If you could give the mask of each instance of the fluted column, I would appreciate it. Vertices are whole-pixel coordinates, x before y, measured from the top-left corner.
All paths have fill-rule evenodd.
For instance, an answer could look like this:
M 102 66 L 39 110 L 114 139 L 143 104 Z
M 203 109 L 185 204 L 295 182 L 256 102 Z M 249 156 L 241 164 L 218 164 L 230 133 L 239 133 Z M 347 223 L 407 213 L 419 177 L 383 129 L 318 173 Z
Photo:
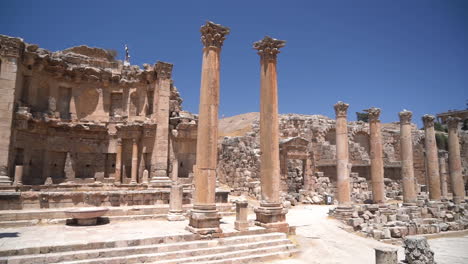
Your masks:
M 441 194 L 442 198 L 445 198 L 445 200 L 448 196 L 448 188 L 447 175 L 446 156 L 447 155 L 445 151 L 440 151 L 439 154 L 439 164 L 440 178 Z
M 218 124 L 219 92 L 220 82 L 220 53 L 225 37 L 229 32 L 229 28 L 208 21 L 201 29 L 201 40 L 204 46 L 203 51 L 202 73 L 201 80 L 199 114 L 199 119 L 197 137 L 197 148 L 195 178 L 194 203 L 193 209 L 190 213 L 190 219 L 188 229 L 192 232 L 204 235 L 208 234 L 221 232 L 219 226 L 221 218 L 216 208 L 215 200 L 216 178 L 217 156 Z
M 265 227 L 283 231 L 287 231 L 288 226 L 285 221 L 285 217 L 287 210 L 283 208 L 280 198 L 280 176 L 279 137 L 278 108 L 277 81 L 277 54 L 281 52 L 279 49 L 285 46 L 285 41 L 279 40 L 267 36 L 263 39 L 254 43 L 254 49 L 258 50 L 260 57 L 260 136 L 261 164 L 260 168 L 261 190 L 261 196 L 260 207 L 255 209 L 256 217 L 256 224 Z
M 400 146 L 401 162 L 402 166 L 401 171 L 403 186 L 403 200 L 405 204 L 412 204 L 416 202 L 417 195 L 415 189 L 414 173 L 413 160 L 413 150 L 411 128 L 411 122 L 412 112 L 404 110 L 399 113 L 400 123 Z
M 435 117 L 431 115 L 424 115 L 422 118 L 424 124 L 425 130 L 425 150 L 426 154 L 425 157 L 427 173 L 429 186 L 428 187 L 430 200 L 441 200 L 441 195 L 440 176 L 439 172 L 438 151 L 436 143 L 434 124 Z
M 336 116 L 336 146 L 337 178 L 337 182 L 338 200 L 339 204 L 348 204 L 351 202 L 350 195 L 350 182 L 349 177 L 350 173 L 348 164 L 349 164 L 348 142 L 347 123 L 347 110 L 350 105 L 340 101 L 334 105 Z
M 381 203 L 385 202 L 384 172 L 383 159 L 382 139 L 381 130 L 381 123 L 379 119 L 381 109 L 373 107 L 365 111 L 367 111 L 369 115 L 370 143 L 370 153 L 371 171 L 372 187 L 373 201 L 376 203 Z
M 115 184 L 119 184 L 122 183 L 122 139 L 118 138 L 120 139 L 117 139 L 116 151 L 116 155 L 115 174 Z
M 448 127 L 448 136 L 449 158 L 449 171 L 451 182 L 454 203 L 459 203 L 464 200 L 465 196 L 464 179 L 463 181 L 462 171 L 460 151 L 460 147 L 458 135 L 458 126 L 461 118 L 455 117 L 449 117 L 447 121 Z
M 132 148 L 131 173 L 131 180 L 130 184 L 136 184 L 137 182 L 138 161 L 138 143 L 136 139 L 133 139 L 132 144 Z

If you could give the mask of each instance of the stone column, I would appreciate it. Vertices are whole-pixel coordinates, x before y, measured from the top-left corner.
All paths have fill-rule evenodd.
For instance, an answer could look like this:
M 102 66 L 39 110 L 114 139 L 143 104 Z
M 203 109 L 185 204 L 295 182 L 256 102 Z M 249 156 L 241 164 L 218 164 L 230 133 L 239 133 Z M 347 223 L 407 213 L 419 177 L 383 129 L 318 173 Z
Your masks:
M 338 202 L 343 205 L 350 204 L 350 182 L 349 178 L 350 170 L 348 167 L 349 160 L 348 159 L 349 154 L 348 149 L 347 110 L 350 105 L 340 101 L 334 105 L 336 116 L 336 150 L 337 172 L 337 180 Z
M 385 201 L 384 171 L 383 160 L 382 138 L 381 131 L 381 124 L 379 118 L 381 112 L 382 111 L 378 108 L 373 107 L 365 111 L 367 111 L 369 115 L 370 145 L 370 151 L 371 171 L 372 187 L 373 201 L 376 203 L 384 203 Z
M 432 115 L 424 115 L 422 118 L 424 124 L 425 130 L 425 150 L 426 154 L 425 157 L 426 165 L 428 180 L 428 184 L 429 196 L 430 200 L 441 200 L 441 194 L 440 179 L 438 157 L 438 152 L 435 135 L 434 124 L 435 117 Z
M 173 183 L 172 187 L 171 185 L 169 212 L 167 218 L 170 221 L 180 221 L 185 220 L 185 216 L 183 214 L 183 185 L 180 185 L 176 183 Z
M 132 161 L 131 170 L 131 179 L 130 184 L 137 184 L 137 180 L 138 162 L 138 144 L 137 139 L 133 139 L 132 144 L 132 158 L 131 163 Z
M 234 223 L 235 225 L 235 229 L 239 231 L 244 231 L 249 229 L 248 214 L 248 202 L 244 200 L 245 201 L 237 201 L 235 202 L 236 206 L 236 219 Z
M 216 178 L 217 156 L 218 124 L 219 91 L 220 57 L 221 48 L 226 36 L 229 32 L 229 28 L 208 21 L 201 29 L 201 40 L 204 46 L 203 51 L 203 56 L 200 93 L 199 118 L 197 137 L 197 148 L 195 178 L 194 203 L 193 210 L 189 212 L 190 220 L 187 228 L 190 232 L 206 235 L 223 232 L 219 226 L 221 217 L 216 208 L 215 200 Z
M 464 201 L 465 195 L 464 181 L 463 179 L 461 162 L 460 147 L 458 135 L 458 125 L 461 119 L 457 117 L 449 117 L 447 121 L 448 127 L 448 136 L 449 158 L 449 171 L 451 182 L 454 203 L 459 203 Z
M 417 194 L 415 188 L 414 172 L 413 161 L 413 149 L 411 129 L 411 122 L 412 112 L 404 110 L 399 113 L 400 123 L 400 146 L 401 162 L 402 166 L 401 171 L 403 187 L 403 200 L 405 204 L 411 205 L 416 203 Z
M 447 199 L 448 197 L 448 190 L 447 175 L 446 156 L 446 152 L 444 151 L 439 151 L 439 164 L 440 176 L 441 194 L 443 198 Z
M 280 199 L 280 182 L 281 178 L 280 171 L 279 142 L 278 98 L 277 93 L 277 73 L 276 69 L 277 63 L 277 54 L 281 52 L 279 49 L 285 46 L 285 41 L 279 40 L 266 36 L 264 39 L 254 43 L 254 49 L 258 50 L 260 57 L 260 136 L 261 164 L 260 168 L 261 188 L 261 196 L 260 207 L 255 209 L 256 217 L 256 224 L 268 228 L 284 232 L 288 232 L 289 227 L 286 221 L 286 217 L 287 209 L 284 208 Z
M 116 156 L 115 175 L 115 184 L 121 184 L 122 182 L 122 139 L 118 138 L 120 139 L 117 139 L 116 152 Z
M 170 187 L 171 182 L 168 176 L 169 137 L 169 119 L 170 97 L 171 76 L 173 65 L 165 62 L 158 61 L 155 66 L 155 70 L 157 75 L 157 92 L 155 92 L 157 103 L 156 113 L 155 113 L 157 122 L 156 133 L 156 137 L 152 153 L 151 180 L 151 185 L 162 187 Z
M 15 168 L 14 183 L 12 184 L 17 185 L 22 185 L 23 173 L 23 165 L 16 165 Z
M 178 182 L 178 161 L 175 157 L 172 162 L 172 169 L 171 180 L 173 184 Z

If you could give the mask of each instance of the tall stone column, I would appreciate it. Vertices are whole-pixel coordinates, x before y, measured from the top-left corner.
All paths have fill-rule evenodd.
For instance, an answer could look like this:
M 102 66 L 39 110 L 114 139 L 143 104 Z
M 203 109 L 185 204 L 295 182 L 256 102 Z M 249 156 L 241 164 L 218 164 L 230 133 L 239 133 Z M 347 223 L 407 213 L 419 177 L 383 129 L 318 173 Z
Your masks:
M 439 164 L 440 178 L 441 192 L 442 198 L 445 198 L 445 200 L 448 196 L 448 190 L 447 175 L 446 156 L 446 152 L 444 151 L 439 151 Z
M 458 135 L 458 126 L 461 118 L 455 117 L 449 117 L 447 121 L 448 127 L 448 136 L 449 158 L 449 171 L 451 182 L 454 203 L 459 203 L 464 200 L 465 196 L 464 180 L 463 179 L 461 162 L 460 147 Z
M 162 187 L 169 187 L 171 184 L 168 174 L 169 141 L 169 119 L 170 97 L 171 77 L 173 65 L 169 63 L 158 61 L 155 66 L 155 70 L 157 75 L 157 92 L 155 92 L 157 103 L 156 113 L 155 113 L 157 121 L 155 145 L 154 145 L 152 154 L 151 179 L 151 185 Z
M 280 199 L 280 176 L 279 137 L 278 104 L 277 85 L 277 54 L 281 52 L 279 49 L 285 46 L 285 41 L 279 40 L 266 36 L 264 39 L 254 43 L 254 47 L 260 56 L 260 136 L 261 164 L 260 168 L 261 188 L 261 196 L 260 207 L 255 209 L 256 217 L 256 224 L 268 228 L 280 231 L 287 232 L 289 227 L 286 221 L 286 216 L 287 210 L 284 208 Z
M 430 200 L 441 200 L 441 192 L 440 179 L 438 157 L 438 152 L 435 135 L 434 124 L 435 117 L 432 115 L 424 115 L 422 118 L 424 124 L 425 130 L 425 150 L 426 154 L 425 157 L 429 188 L 428 187 Z
M 221 49 L 226 35 L 230 33 L 228 28 L 208 21 L 201 29 L 201 40 L 204 46 L 203 51 L 203 56 L 200 93 L 199 118 L 197 137 L 197 148 L 195 178 L 194 203 L 193 209 L 189 214 L 189 225 L 187 228 L 190 232 L 206 235 L 222 232 L 219 226 L 221 218 L 217 210 L 215 202 L 216 177 L 217 157 L 218 123 L 219 92 L 220 56 Z
M 116 152 L 116 156 L 115 175 L 115 184 L 121 184 L 122 182 L 122 139 L 118 138 L 120 139 L 117 139 Z
M 132 158 L 131 163 L 132 161 L 131 170 L 131 179 L 130 184 L 136 184 L 137 182 L 138 161 L 138 143 L 137 139 L 133 139 L 132 144 Z
M 178 161 L 175 157 L 172 162 L 172 167 L 171 180 L 173 184 L 178 182 Z
M 348 165 L 349 163 L 348 141 L 347 118 L 347 110 L 350 105 L 340 101 L 334 105 L 336 116 L 336 150 L 337 172 L 337 181 L 338 201 L 340 205 L 350 204 L 351 201 L 350 196 L 350 179 L 349 181 L 350 170 Z
M 413 150 L 411 128 L 411 124 L 412 112 L 404 110 L 399 113 L 400 123 L 400 146 L 401 162 L 402 166 L 401 170 L 403 186 L 403 199 L 404 203 L 410 205 L 416 203 L 417 194 L 415 188 L 414 172 L 413 161 Z
M 370 143 L 370 151 L 371 171 L 372 187 L 373 201 L 376 203 L 384 203 L 385 201 L 384 171 L 383 160 L 382 138 L 381 131 L 381 123 L 379 119 L 381 109 L 373 107 L 365 111 L 367 111 L 369 115 Z

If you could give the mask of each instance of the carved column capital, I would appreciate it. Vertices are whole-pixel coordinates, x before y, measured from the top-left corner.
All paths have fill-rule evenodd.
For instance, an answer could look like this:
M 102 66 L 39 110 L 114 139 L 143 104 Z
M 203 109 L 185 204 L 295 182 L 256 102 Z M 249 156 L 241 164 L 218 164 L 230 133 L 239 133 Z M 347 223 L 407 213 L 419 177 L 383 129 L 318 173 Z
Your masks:
M 210 47 L 214 47 L 221 48 L 226 37 L 224 37 L 230 33 L 230 29 L 227 27 L 220 25 L 221 24 L 216 24 L 210 21 L 207 21 L 205 25 L 204 25 L 200 28 L 201 36 L 201 40 L 203 44 L 206 48 Z
M 404 111 L 399 112 L 400 123 L 403 124 L 409 124 L 411 123 L 412 113 L 413 112 L 406 110 L 402 110 Z
M 118 138 L 116 141 L 118 146 L 119 144 L 121 147 L 122 143 L 122 138 Z
M 447 120 L 447 125 L 449 130 L 450 129 L 458 130 L 459 121 L 460 123 L 461 119 L 458 117 L 454 117 L 450 116 Z
M 368 112 L 369 122 L 376 122 L 380 121 L 379 118 L 381 113 L 381 109 L 380 108 L 372 107 L 363 111 Z
M 336 117 L 347 117 L 347 111 L 349 106 L 350 105 L 341 101 L 338 101 L 334 106 Z
M 171 79 L 173 64 L 168 63 L 166 62 L 158 61 L 154 67 L 155 72 L 156 72 L 158 80 L 159 79 Z
M 435 116 L 427 114 L 423 116 L 422 119 L 425 128 L 434 127 Z
M 254 41 L 253 48 L 259 51 L 256 53 L 258 53 L 262 59 L 271 60 L 277 61 L 276 60 L 277 56 L 280 52 L 280 50 L 279 49 L 285 46 L 286 41 L 282 40 L 275 39 L 268 36 L 265 36 L 262 40 L 255 42 Z

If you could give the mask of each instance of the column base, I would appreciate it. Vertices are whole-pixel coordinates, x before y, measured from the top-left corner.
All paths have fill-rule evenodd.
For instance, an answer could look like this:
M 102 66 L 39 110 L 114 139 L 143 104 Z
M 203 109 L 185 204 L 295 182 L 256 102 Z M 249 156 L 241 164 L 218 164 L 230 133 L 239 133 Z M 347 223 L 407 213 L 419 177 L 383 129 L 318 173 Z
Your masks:
M 0 185 L 10 185 L 12 184 L 11 179 L 7 176 L 0 176 Z
M 170 187 L 172 184 L 172 182 L 169 177 L 165 176 L 167 177 L 155 177 L 151 178 L 150 184 L 151 186 L 160 187 Z
M 235 229 L 239 231 L 245 231 L 249 229 L 249 222 L 245 221 L 235 221 L 234 224 Z
M 289 233 L 289 226 L 286 220 L 286 215 L 288 211 L 287 209 L 282 207 L 281 203 L 261 203 L 259 207 L 254 210 L 256 216 L 255 225 L 279 232 Z
M 344 219 L 351 218 L 354 211 L 354 207 L 348 204 L 343 204 L 337 206 L 334 212 L 334 216 L 338 219 Z
M 182 211 L 177 211 L 172 212 L 169 212 L 167 216 L 167 220 L 170 221 L 182 221 L 186 219 L 185 216 L 184 216 Z
M 202 236 L 215 236 L 222 233 L 220 226 L 220 221 L 221 217 L 219 213 L 216 208 L 216 205 L 194 205 L 193 209 L 189 211 L 188 216 L 189 214 L 189 224 L 185 229 L 193 233 L 198 234 Z

